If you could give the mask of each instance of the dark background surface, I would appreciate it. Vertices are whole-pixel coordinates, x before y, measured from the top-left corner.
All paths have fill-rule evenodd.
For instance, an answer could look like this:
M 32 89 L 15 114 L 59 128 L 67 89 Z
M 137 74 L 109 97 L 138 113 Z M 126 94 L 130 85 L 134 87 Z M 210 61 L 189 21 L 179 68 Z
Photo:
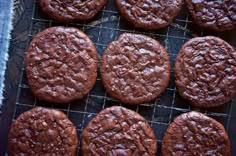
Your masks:
M 116 39 L 122 32 L 131 32 L 142 33 L 158 40 L 168 50 L 172 64 L 172 68 L 176 56 L 181 46 L 189 39 L 198 36 L 214 35 L 219 36 L 224 39 L 236 48 L 236 31 L 229 32 L 220 34 L 216 33 L 211 33 L 203 31 L 192 22 L 186 11 L 184 4 L 181 12 L 169 27 L 154 31 L 147 31 L 134 28 L 117 13 L 113 0 L 109 0 L 103 11 L 101 11 L 92 20 L 69 24 L 60 23 L 49 20 L 41 14 L 33 0 L 17 0 L 15 4 L 15 10 L 14 27 L 9 54 L 9 59 L 7 66 L 4 97 L 3 106 L 0 115 L 0 155 L 4 155 L 7 149 L 7 137 L 12 119 L 15 119 L 19 114 L 36 106 L 42 106 L 59 109 L 67 114 L 70 119 L 76 126 L 79 139 L 81 131 L 91 118 L 104 108 L 116 105 L 121 105 L 136 111 L 146 118 L 151 126 L 154 130 L 158 141 L 158 155 L 160 155 L 161 144 L 161 140 L 166 129 L 173 118 L 182 113 L 192 110 L 198 110 L 214 118 L 223 124 L 227 130 L 231 141 L 231 150 L 232 156 L 236 154 L 236 140 L 236 99 L 224 106 L 208 110 L 201 110 L 189 106 L 187 102 L 182 99 L 175 90 L 174 77 L 172 71 L 171 81 L 167 89 L 161 97 L 149 104 L 143 104 L 139 106 L 130 106 L 124 105 L 113 99 L 106 94 L 101 82 L 99 75 L 93 90 L 83 99 L 64 105 L 49 104 L 38 100 L 31 94 L 24 71 L 23 64 L 25 53 L 28 47 L 28 44 L 32 37 L 40 31 L 48 27 L 60 25 L 76 27 L 84 31 L 94 42 L 100 57 L 108 43 Z

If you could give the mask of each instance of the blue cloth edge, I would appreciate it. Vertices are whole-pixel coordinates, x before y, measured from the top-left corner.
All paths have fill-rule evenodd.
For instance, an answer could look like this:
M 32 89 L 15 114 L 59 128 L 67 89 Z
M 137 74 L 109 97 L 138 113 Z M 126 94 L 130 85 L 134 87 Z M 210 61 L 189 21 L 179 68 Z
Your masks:
M 0 57 L 0 61 L 3 61 L 1 62 L 0 63 L 0 110 L 2 106 L 2 102 L 4 98 L 3 96 L 4 88 L 5 84 L 4 86 L 5 78 L 6 66 L 8 59 L 9 54 L 8 56 L 9 47 L 11 36 L 11 32 L 13 28 L 13 12 L 14 14 L 13 7 L 13 0 L 9 0 L 11 1 L 0 1 L 0 11 L 1 9 L 0 16 L 0 50 L 1 48 Z M 1 22 L 2 20 L 2 24 Z

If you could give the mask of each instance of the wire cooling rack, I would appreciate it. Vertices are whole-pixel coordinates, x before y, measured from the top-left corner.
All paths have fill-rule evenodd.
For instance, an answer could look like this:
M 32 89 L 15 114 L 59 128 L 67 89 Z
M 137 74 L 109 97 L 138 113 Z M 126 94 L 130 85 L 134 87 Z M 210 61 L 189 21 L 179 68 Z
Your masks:
M 17 96 L 14 113 L 13 120 L 17 118 L 20 114 L 37 106 L 53 108 L 63 111 L 76 126 L 79 140 L 81 140 L 81 132 L 85 125 L 100 111 L 105 108 L 116 105 L 120 105 L 133 110 L 137 112 L 147 119 L 154 131 L 157 139 L 158 147 L 158 155 L 160 155 L 161 141 L 164 133 L 174 117 L 182 113 L 192 110 L 197 110 L 190 106 L 186 101 L 182 99 L 176 91 L 174 80 L 174 74 L 172 69 L 171 75 L 171 79 L 168 87 L 162 95 L 153 102 L 136 106 L 123 105 L 123 104 L 107 95 L 102 85 L 99 72 L 96 83 L 94 87 L 87 96 L 80 100 L 64 105 L 51 104 L 37 100 L 32 94 L 28 85 L 24 68 L 23 66 L 21 79 L 18 88 Z M 115 7 L 114 0 L 109 0 L 106 5 L 92 20 L 74 23 L 66 24 L 50 20 L 40 13 L 37 5 L 37 1 L 34 1 L 34 5 L 28 38 L 28 45 L 29 45 L 31 39 L 39 32 L 46 28 L 61 25 L 71 27 L 76 27 L 85 32 L 92 40 L 95 44 L 100 57 L 109 42 L 116 40 L 121 33 L 128 32 L 139 33 L 147 35 L 156 39 L 167 49 L 171 60 L 172 68 L 173 69 L 175 58 L 179 50 L 184 43 L 191 38 L 198 36 L 204 36 L 208 34 L 195 26 L 189 18 L 184 4 L 180 13 L 170 26 L 167 27 L 160 30 L 152 31 L 148 31 L 133 28 L 129 23 L 120 16 Z M 214 118 L 223 124 L 228 131 L 232 109 L 232 101 L 227 104 L 217 108 L 207 110 L 196 109 L 202 112 Z M 78 155 L 80 155 L 80 143 L 78 149 Z M 25 47 L 25 53 L 27 50 L 28 46 Z M 218 34 L 210 34 L 213 35 L 218 36 Z

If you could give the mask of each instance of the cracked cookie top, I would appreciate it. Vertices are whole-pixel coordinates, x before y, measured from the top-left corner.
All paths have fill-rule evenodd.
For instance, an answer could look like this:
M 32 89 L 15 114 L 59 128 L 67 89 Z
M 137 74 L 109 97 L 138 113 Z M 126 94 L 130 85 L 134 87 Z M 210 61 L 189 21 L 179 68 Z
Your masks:
M 122 102 L 126 104 L 139 104 L 152 101 L 160 95 L 164 91 L 167 86 L 169 82 L 170 76 L 170 68 L 171 68 L 168 54 L 162 45 L 157 41 L 147 36 L 138 34 L 125 33 L 119 36 L 118 40 L 111 42 L 107 47 L 101 59 L 101 75 L 102 81 L 106 90 L 108 94 Z
M 149 29 L 159 29 L 164 27 L 170 24 L 175 16 L 180 12 L 182 4 L 182 0 L 143 0 L 139 1 L 135 0 L 116 0 L 116 5 L 119 12 L 130 22 L 136 27 L 140 28 Z
M 74 22 L 80 20 L 86 20 L 90 19 L 95 16 L 102 7 L 106 4 L 107 0 L 39 0 L 38 2 L 41 9 L 46 15 L 55 20 L 63 22 Z
M 236 0 L 186 0 L 186 4 L 189 11 L 196 24 L 197 24 L 202 27 L 210 30 L 219 31 L 223 31 L 230 30 L 236 28 Z
M 162 142 L 162 156 L 173 156 L 177 155 L 194 156 L 200 156 L 198 155 L 207 156 L 217 155 L 220 156 L 230 156 L 230 142 L 227 134 L 225 130 L 223 125 L 214 119 L 207 116 L 203 114 L 198 112 L 193 111 L 186 113 L 182 114 L 176 117 L 172 123 L 170 124 L 165 133 Z
M 75 28 L 57 27 L 53 27 L 45 30 L 37 34 L 31 42 L 25 60 L 25 67 L 29 85 L 32 91 L 37 98 L 50 102 L 59 103 L 65 103 L 70 102 L 73 100 L 82 98 L 86 94 L 88 93 L 95 83 L 97 75 L 97 53 L 93 43 L 83 32 Z
M 195 106 L 204 108 L 218 106 L 224 104 L 229 101 L 232 97 L 236 95 L 236 52 L 234 48 L 226 42 L 219 38 L 211 36 L 205 37 L 197 37 L 190 40 L 183 45 L 179 52 L 175 62 L 175 68 L 176 86 L 178 91 L 180 95 L 191 103 Z
M 146 120 L 137 113 L 128 109 L 118 106 L 112 106 L 114 107 L 107 108 L 101 111 L 97 116 L 92 119 L 84 129 L 82 133 L 82 152 L 83 156 L 89 156 L 93 155 L 100 156 L 110 155 L 115 156 L 131 156 L 135 155 L 150 156 L 155 156 L 157 151 L 157 142 L 153 131 L 149 125 Z
M 37 107 L 23 113 L 13 122 L 9 135 L 8 150 L 10 156 L 25 155 L 34 155 L 38 156 L 45 155 L 55 155 L 60 156 L 66 155 L 71 156 L 75 156 L 77 151 L 78 142 L 76 129 L 72 123 L 65 114 L 57 110 L 44 108 L 40 107 Z

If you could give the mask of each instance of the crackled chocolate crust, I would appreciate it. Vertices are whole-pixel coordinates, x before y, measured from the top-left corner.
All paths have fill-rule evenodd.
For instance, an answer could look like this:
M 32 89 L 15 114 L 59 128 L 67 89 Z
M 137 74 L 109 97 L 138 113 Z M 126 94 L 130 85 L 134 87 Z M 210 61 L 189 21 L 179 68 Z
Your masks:
M 73 22 L 81 20 L 86 20 L 90 19 L 95 16 L 98 12 L 98 11 L 102 9 L 102 7 L 106 4 L 107 0 L 39 0 L 38 2 L 39 6 L 44 13 L 51 18 L 58 21 L 65 22 Z
M 134 0 L 116 0 L 116 4 L 117 8 L 121 15 L 125 18 L 136 27 L 146 29 L 159 29 L 164 27 L 170 24 L 175 17 L 180 12 L 182 4 L 182 0 L 144 0 L 140 1 Z
M 230 142 L 227 134 L 222 124 L 211 118 L 201 113 L 192 111 L 192 112 L 182 114 L 175 118 L 173 122 L 169 126 L 163 138 L 162 143 L 162 156 L 173 156 L 177 155 L 194 156 L 204 155 L 205 156 L 219 155 L 224 156 L 230 156 Z
M 57 27 L 53 27 L 45 30 L 37 34 L 31 42 L 26 56 L 25 63 L 25 67 L 29 85 L 31 90 L 38 99 L 43 100 L 50 102 L 57 103 L 67 103 L 73 100 L 82 98 L 88 93 L 95 83 L 97 75 L 97 53 L 93 43 L 83 32 L 75 28 Z
M 223 31 L 230 30 L 236 28 L 236 1 L 234 0 L 223 0 L 223 2 L 220 0 L 211 1 L 209 0 L 186 0 L 186 4 L 189 12 L 196 24 L 204 28 L 215 31 Z
M 128 104 L 139 104 L 149 102 L 153 100 L 159 96 L 163 92 L 167 86 L 169 82 L 170 76 L 170 64 L 169 57 L 165 49 L 161 46 L 159 42 L 147 36 L 137 34 L 125 33 L 120 35 L 117 41 L 114 41 L 109 44 L 103 55 L 101 59 L 101 77 L 105 88 L 109 95 L 117 99 L 123 103 Z
M 218 106 L 227 103 L 232 97 L 236 95 L 236 53 L 235 49 L 226 42 L 219 38 L 211 36 L 201 37 L 193 38 L 183 45 L 176 59 L 175 66 L 175 73 L 177 90 L 181 96 L 195 106 L 204 108 Z
M 107 108 L 102 111 L 94 118 L 87 125 L 82 132 L 82 155 L 84 156 L 99 155 L 103 156 L 107 155 L 118 156 L 132 156 L 136 155 L 151 156 L 155 156 L 157 151 L 157 145 L 155 136 L 153 131 L 149 125 L 146 120 L 137 113 L 128 109 L 118 106 L 112 106 L 114 107 Z
M 10 156 L 29 155 L 53 155 L 62 156 L 66 155 L 75 156 L 77 151 L 78 142 L 76 129 L 72 123 L 65 114 L 60 111 L 39 107 L 37 107 L 21 114 L 13 123 L 9 134 L 8 151 Z

